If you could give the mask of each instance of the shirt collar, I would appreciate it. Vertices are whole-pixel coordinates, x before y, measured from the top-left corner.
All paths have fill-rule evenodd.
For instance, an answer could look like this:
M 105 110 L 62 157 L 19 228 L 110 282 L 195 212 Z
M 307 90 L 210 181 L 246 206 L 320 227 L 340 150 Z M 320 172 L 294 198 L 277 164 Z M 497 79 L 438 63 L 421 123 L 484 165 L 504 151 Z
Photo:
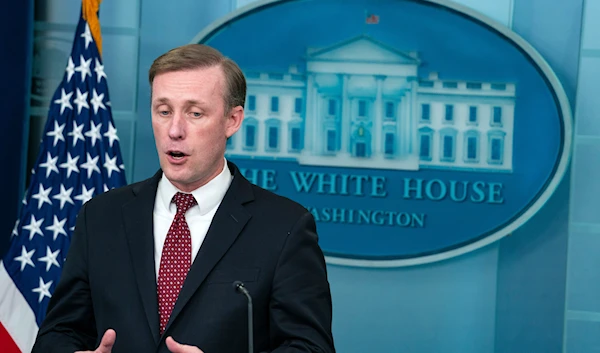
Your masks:
M 232 175 L 225 160 L 223 171 L 206 184 L 196 189 L 191 192 L 198 204 L 191 209 L 198 207 L 201 215 L 205 215 L 215 207 L 219 205 L 228 189 L 232 180 Z M 157 189 L 158 202 L 166 212 L 172 213 L 176 213 L 176 205 L 170 202 L 176 193 L 181 191 L 170 182 L 163 173 Z

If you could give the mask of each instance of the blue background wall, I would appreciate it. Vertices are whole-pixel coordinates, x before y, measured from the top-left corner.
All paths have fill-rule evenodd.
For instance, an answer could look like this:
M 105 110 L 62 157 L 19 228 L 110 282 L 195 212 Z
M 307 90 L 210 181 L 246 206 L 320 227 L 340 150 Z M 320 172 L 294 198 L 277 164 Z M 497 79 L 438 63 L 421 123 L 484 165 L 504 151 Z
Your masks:
M 553 196 L 537 215 L 511 236 L 472 253 L 434 264 L 396 269 L 375 269 L 328 266 L 334 302 L 334 335 L 338 352 L 512 352 L 600 352 L 600 261 L 595 253 L 600 247 L 600 152 L 600 124 L 597 94 L 600 78 L 600 27 L 591 20 L 600 16 L 600 0 L 537 0 L 456 0 L 510 27 L 536 48 L 547 60 L 564 86 L 575 113 L 576 134 L 573 165 Z M 168 6 L 159 0 L 105 1 L 101 5 L 101 19 L 104 42 L 104 61 L 111 93 L 115 121 L 121 139 L 128 181 L 133 182 L 151 176 L 158 166 L 150 123 L 147 71 L 154 58 L 173 47 L 189 43 L 205 26 L 252 0 L 203 1 L 185 0 L 171 2 Z M 35 44 L 37 54 L 33 73 L 50 88 L 37 90 L 38 102 L 31 107 L 31 141 L 39 141 L 48 103 L 45 94 L 53 90 L 53 66 L 62 74 L 79 11 L 80 2 L 73 0 L 36 1 Z M 36 143 L 31 143 L 29 155 L 30 164 L 37 149 Z
M 565 347 L 567 352 L 600 352 L 600 271 L 600 258 L 598 254 L 600 250 L 600 176 L 600 103 L 597 98 L 600 90 L 600 25 L 597 20 L 600 15 L 600 0 L 586 0 L 584 10 L 577 88 L 576 92 L 575 131 L 575 142 L 572 169 L 570 208 L 566 303 Z
M 3 188 L 3 204 L 0 222 L 0 240 L 8 239 L 16 220 L 18 208 L 21 200 L 21 193 L 25 180 L 25 164 L 19 151 L 26 150 L 28 138 L 28 101 L 30 86 L 33 21 L 33 0 L 25 0 L 16 3 L 12 10 L 11 16 L 6 16 L 0 23 L 0 33 L 15 33 L 10 36 L 0 35 L 0 48 L 7 54 L 0 56 L 0 73 L 3 79 L 0 85 L 0 103 L 4 108 L 3 112 L 2 127 L 0 131 L 0 164 L 6 172 L 0 174 L 0 184 Z M 7 249 L 4 242 L 0 241 L 0 259 Z

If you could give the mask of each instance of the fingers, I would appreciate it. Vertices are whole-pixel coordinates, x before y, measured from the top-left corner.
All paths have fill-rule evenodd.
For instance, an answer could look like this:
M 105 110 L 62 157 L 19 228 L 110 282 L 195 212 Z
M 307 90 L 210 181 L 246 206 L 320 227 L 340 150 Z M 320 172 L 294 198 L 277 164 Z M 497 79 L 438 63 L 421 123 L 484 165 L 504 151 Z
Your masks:
M 103 337 L 99 346 L 95 351 L 77 351 L 73 353 L 111 353 L 113 347 L 116 340 L 116 332 L 112 329 L 108 329 L 103 336 Z
M 187 345 L 184 345 L 177 342 L 170 336 L 166 339 L 166 344 L 168 348 L 171 353 L 203 353 L 203 351 L 196 347 Z
M 103 337 L 99 346 L 96 351 L 98 353 L 111 353 L 113 347 L 116 340 L 116 333 L 113 329 L 108 329 L 103 336 Z

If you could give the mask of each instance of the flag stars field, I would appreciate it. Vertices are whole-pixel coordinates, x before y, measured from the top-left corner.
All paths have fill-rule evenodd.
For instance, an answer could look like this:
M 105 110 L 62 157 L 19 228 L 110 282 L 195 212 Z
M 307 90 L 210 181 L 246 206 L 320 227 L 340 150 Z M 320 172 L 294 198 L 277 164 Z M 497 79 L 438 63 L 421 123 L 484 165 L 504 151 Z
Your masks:
M 44 318 L 48 303 L 57 284 L 75 230 L 76 218 L 83 204 L 99 194 L 126 184 L 123 159 L 110 105 L 108 79 L 101 55 L 99 26 L 90 26 L 82 16 L 75 32 L 71 53 L 65 63 L 62 80 L 56 88 L 49 107 L 46 124 L 38 153 L 10 240 L 8 251 L 0 263 L 0 333 L 3 328 L 22 352 L 30 351 L 38 328 Z M 0 335 L 0 348 L 6 343 L 2 341 L 6 336 Z

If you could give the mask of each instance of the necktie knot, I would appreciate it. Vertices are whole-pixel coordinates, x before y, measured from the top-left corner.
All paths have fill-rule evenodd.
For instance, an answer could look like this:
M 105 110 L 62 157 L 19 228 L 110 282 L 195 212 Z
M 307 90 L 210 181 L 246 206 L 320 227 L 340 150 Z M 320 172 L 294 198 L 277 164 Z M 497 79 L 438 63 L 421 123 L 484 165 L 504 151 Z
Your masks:
M 172 200 L 172 202 L 176 204 L 177 209 L 177 213 L 181 214 L 185 214 L 190 208 L 197 204 L 197 202 L 192 194 L 180 193 L 182 192 L 177 192 L 174 196 Z

